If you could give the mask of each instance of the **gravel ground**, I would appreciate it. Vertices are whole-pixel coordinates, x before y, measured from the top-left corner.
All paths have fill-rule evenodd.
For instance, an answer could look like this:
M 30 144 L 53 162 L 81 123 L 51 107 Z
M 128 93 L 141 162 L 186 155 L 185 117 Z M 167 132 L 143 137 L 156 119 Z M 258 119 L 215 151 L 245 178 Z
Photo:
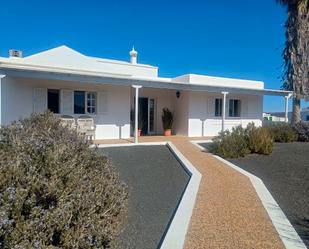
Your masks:
M 182 167 L 166 146 L 130 146 L 124 147 L 103 148 L 102 152 L 111 158 L 114 166 L 119 173 L 122 180 L 127 183 L 129 190 L 128 213 L 126 223 L 122 232 L 118 240 L 118 248 L 128 249 L 132 248 L 137 249 L 154 249 L 159 247 L 162 238 L 171 219 L 184 190 L 189 180 L 189 175 L 184 171 Z
M 262 179 L 264 183 L 280 206 L 308 248 L 309 248 L 309 143 L 296 143 L 280 144 L 275 144 L 274 150 L 272 154 L 268 156 L 251 154 L 243 158 L 233 159 L 229 159 L 229 161 L 257 176 Z

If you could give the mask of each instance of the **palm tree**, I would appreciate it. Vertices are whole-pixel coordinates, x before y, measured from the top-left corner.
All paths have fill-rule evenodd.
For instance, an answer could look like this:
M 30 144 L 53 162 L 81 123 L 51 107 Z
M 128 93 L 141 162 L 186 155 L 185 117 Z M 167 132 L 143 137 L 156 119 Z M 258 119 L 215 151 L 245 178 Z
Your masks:
M 309 0 L 276 0 L 281 4 L 287 7 L 288 17 L 285 25 L 286 29 L 286 37 L 285 48 L 283 52 L 284 64 L 283 84 L 282 88 L 293 91 L 293 108 L 292 123 L 294 124 L 301 121 L 300 110 L 300 101 L 303 97 L 307 101 L 309 97 Z

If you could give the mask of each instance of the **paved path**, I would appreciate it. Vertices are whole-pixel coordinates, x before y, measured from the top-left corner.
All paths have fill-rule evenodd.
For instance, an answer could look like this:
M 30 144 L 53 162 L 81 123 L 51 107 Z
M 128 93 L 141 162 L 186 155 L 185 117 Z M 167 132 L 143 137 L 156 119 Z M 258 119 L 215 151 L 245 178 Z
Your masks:
M 196 202 L 191 220 L 189 229 L 186 236 L 185 248 L 189 249 L 220 248 L 228 248 L 247 249 L 249 248 L 260 249 L 284 248 L 284 247 L 271 221 L 261 203 L 249 179 L 236 171 L 230 168 L 207 153 L 203 152 L 189 141 L 190 138 L 182 137 L 168 137 L 154 136 L 152 137 L 141 137 L 139 142 L 171 141 L 178 149 L 201 173 L 202 177 Z

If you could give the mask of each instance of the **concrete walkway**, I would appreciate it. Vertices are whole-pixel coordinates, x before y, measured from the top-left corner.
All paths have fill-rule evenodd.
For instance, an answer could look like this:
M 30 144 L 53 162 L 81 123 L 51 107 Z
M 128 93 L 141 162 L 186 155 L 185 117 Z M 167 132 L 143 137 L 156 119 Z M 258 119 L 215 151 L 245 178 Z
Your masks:
M 141 137 L 139 142 L 148 142 L 171 141 L 177 148 L 199 171 L 202 175 L 202 179 L 200 185 L 196 203 L 191 220 L 189 229 L 186 236 L 185 248 L 190 249 L 201 248 L 235 248 L 239 249 L 256 248 L 266 249 L 275 248 L 284 248 L 282 243 L 272 223 L 248 178 L 219 161 L 207 153 L 202 151 L 190 142 L 191 138 L 176 136 L 169 137 L 155 136 L 149 137 Z M 127 143 L 132 140 L 98 141 L 98 143 Z

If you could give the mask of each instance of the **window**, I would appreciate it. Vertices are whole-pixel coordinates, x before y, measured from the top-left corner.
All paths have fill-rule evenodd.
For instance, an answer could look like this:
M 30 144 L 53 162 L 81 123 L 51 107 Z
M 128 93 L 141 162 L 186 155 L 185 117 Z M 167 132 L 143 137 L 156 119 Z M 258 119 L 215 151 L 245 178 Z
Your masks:
M 74 114 L 86 114 L 84 113 L 91 114 L 95 114 L 96 112 L 96 94 L 95 92 L 75 91 L 74 92 Z
M 96 93 L 94 92 L 87 92 L 87 113 L 91 114 L 95 114 L 96 112 Z
M 47 102 L 48 108 L 51 112 L 55 113 L 59 113 L 59 99 L 60 101 L 59 94 L 60 96 L 59 92 L 61 91 L 54 89 L 48 89 L 47 96 Z
M 241 101 L 237 99 L 230 99 L 229 102 L 229 116 L 232 117 L 240 117 Z
M 85 114 L 85 92 L 83 91 L 74 91 L 74 114 Z
M 222 99 L 220 99 L 216 98 L 215 101 L 215 116 L 218 117 L 222 116 Z
M 309 121 L 309 115 L 306 116 L 306 121 Z

